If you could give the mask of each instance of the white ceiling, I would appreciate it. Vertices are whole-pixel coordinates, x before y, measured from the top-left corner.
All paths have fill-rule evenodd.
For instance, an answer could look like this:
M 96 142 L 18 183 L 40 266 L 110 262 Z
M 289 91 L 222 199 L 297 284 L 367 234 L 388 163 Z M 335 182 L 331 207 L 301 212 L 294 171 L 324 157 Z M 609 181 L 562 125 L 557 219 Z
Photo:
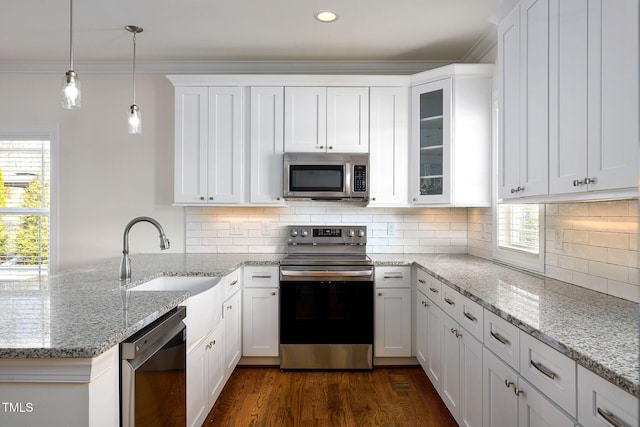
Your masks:
M 141 61 L 445 61 L 460 61 L 493 25 L 487 21 L 500 0 L 180 0 L 74 0 L 74 42 L 76 64 L 95 61 L 126 61 L 132 58 L 132 35 L 123 28 L 129 24 L 143 26 L 144 32 L 138 35 L 137 58 Z M 69 0 L 4 0 L 0 9 L 0 62 L 69 62 Z M 316 10 L 331 9 L 337 11 L 340 19 L 330 24 L 319 23 L 313 16 Z

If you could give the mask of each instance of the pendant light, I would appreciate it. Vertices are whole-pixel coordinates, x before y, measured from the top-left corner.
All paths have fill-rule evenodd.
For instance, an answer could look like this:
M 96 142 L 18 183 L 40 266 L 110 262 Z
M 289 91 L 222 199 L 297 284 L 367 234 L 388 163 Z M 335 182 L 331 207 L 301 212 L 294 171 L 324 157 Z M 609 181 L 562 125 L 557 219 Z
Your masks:
M 69 69 L 65 74 L 62 81 L 61 102 L 62 107 L 66 109 L 79 109 L 81 106 L 81 83 L 77 73 L 73 70 L 74 60 L 73 37 L 73 0 L 70 0 L 70 65 Z
M 132 73 L 133 93 L 133 103 L 130 107 L 128 113 L 128 132 L 132 134 L 137 134 L 141 133 L 141 113 L 139 108 L 136 104 L 135 93 L 136 95 L 135 84 L 136 56 L 136 34 L 141 33 L 144 28 L 132 25 L 128 25 L 124 28 L 133 34 L 133 69 Z

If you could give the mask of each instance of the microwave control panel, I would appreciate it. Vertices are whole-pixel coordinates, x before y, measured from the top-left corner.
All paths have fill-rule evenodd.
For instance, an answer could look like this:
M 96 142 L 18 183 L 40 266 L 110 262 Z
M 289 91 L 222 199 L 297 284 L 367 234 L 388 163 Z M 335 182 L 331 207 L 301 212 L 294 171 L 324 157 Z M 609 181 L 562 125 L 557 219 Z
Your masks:
M 353 192 L 367 192 L 367 174 L 366 169 L 367 169 L 365 165 L 354 165 L 353 169 L 354 179 Z

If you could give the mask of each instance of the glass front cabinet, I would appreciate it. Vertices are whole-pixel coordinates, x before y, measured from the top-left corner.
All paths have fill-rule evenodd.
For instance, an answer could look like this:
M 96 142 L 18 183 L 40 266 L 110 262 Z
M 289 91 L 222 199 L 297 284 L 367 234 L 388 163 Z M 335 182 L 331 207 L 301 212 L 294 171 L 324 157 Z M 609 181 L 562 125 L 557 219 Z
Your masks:
M 412 205 L 487 206 L 491 204 L 490 189 L 491 85 L 492 65 L 453 65 L 415 75 L 412 81 L 425 81 L 412 85 L 412 145 L 410 159 L 410 188 Z

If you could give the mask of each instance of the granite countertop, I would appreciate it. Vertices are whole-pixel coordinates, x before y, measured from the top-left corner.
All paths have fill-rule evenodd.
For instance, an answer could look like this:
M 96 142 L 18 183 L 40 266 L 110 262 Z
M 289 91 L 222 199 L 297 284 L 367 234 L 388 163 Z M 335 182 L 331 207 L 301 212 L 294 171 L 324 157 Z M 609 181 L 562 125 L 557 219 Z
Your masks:
M 529 274 L 479 258 L 467 255 L 369 254 L 376 265 L 417 265 L 428 273 L 566 355 L 592 371 L 639 398 L 639 305 L 634 303 L 555 280 Z M 128 309 L 124 309 L 124 292 L 118 279 L 119 259 L 99 265 L 86 267 L 39 281 L 0 285 L 0 358 L 76 358 L 97 356 L 150 323 L 188 298 L 187 292 L 129 292 Z M 224 276 L 244 264 L 278 265 L 282 254 L 134 254 L 132 258 L 132 279 L 127 288 L 162 275 Z

